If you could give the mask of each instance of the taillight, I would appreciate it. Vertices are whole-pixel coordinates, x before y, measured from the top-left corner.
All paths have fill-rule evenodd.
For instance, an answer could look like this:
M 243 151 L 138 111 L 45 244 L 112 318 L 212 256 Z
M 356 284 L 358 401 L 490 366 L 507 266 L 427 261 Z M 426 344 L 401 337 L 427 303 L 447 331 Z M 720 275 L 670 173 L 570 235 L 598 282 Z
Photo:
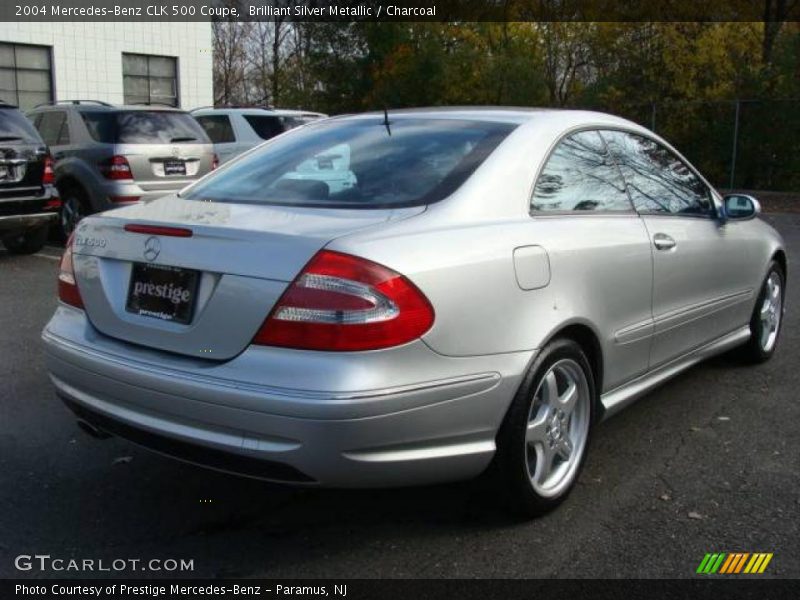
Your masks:
M 78 289 L 73 266 L 73 243 L 74 233 L 70 235 L 60 262 L 58 280 L 58 295 L 60 300 L 65 303 L 80 308 L 84 308 L 83 302 Z
M 44 166 L 42 182 L 43 185 L 53 185 L 55 182 L 55 177 L 53 167 L 53 161 L 52 157 L 48 155 L 44 160 Z
M 434 312 L 429 301 L 416 286 L 403 276 L 379 264 L 351 255 L 323 250 L 314 257 L 284 293 L 255 336 L 253 344 L 315 350 L 338 351 L 374 350 L 403 344 L 418 338 L 433 326 Z
M 211 167 L 211 170 L 216 170 L 219 166 L 219 159 L 217 154 L 215 153 L 213 156 Z
M 107 179 L 116 180 L 132 180 L 133 178 L 129 163 L 124 156 L 116 155 L 109 159 L 98 164 L 98 166 L 101 172 Z

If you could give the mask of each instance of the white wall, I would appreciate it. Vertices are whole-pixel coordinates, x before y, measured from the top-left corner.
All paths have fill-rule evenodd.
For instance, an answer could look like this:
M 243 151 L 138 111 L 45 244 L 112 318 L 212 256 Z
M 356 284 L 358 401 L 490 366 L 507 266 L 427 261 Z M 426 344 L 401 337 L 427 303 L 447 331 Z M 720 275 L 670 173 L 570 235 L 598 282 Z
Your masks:
M 0 41 L 45 45 L 53 48 L 54 91 L 55 99 L 95 99 L 117 104 L 123 104 L 122 53 L 127 52 L 178 57 L 179 99 L 181 106 L 186 109 L 213 104 L 212 43 L 211 26 L 209 22 L 111 22 L 107 23 L 53 22 L 0 22 Z

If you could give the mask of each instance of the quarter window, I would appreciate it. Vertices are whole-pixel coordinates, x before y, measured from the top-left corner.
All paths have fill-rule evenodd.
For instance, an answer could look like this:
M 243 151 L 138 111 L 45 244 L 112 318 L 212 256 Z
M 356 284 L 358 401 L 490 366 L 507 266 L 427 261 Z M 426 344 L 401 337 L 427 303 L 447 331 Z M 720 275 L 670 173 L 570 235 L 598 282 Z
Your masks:
M 124 100 L 126 104 L 160 104 L 178 107 L 177 78 L 177 61 L 175 57 L 154 56 L 139 54 L 123 53 L 123 82 Z
M 41 118 L 36 120 L 36 125 L 43 140 L 48 146 L 52 146 L 65 145 L 69 143 L 69 138 L 66 114 L 64 111 L 46 111 L 41 114 Z
M 632 209 L 622 178 L 607 149 L 603 140 L 596 131 L 584 131 L 569 136 L 560 141 L 549 158 L 536 183 L 531 204 L 532 211 L 543 212 L 554 211 L 558 212 L 571 211 L 609 211 L 613 212 L 628 211 Z
M 631 198 L 637 211 L 641 213 L 687 215 L 709 215 L 715 213 L 709 187 L 681 160 L 669 150 L 654 140 L 646 137 L 619 131 L 603 131 L 602 135 L 606 141 L 626 181 Z
M 204 129 L 208 135 L 212 143 L 217 144 L 235 142 L 235 135 L 228 115 L 207 115 L 195 117 L 196 119 Z
M 28 110 L 40 104 L 51 102 L 53 98 L 52 91 L 51 53 L 49 47 L 18 44 L 0 43 L 0 99 L 18 106 L 23 110 Z

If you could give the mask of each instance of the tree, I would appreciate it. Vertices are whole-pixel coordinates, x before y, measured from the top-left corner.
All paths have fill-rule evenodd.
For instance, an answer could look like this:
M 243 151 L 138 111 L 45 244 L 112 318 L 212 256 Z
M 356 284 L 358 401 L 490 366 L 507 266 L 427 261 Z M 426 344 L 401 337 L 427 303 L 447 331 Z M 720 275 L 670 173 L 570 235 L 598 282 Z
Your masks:
M 763 64 L 768 66 L 772 64 L 775 44 L 783 25 L 787 20 L 800 6 L 799 0 L 763 0 L 763 19 L 764 25 L 762 45 L 762 60 Z
M 248 98 L 246 82 L 247 60 L 247 41 L 252 23 L 230 21 L 216 21 L 212 22 L 214 60 L 214 99 L 215 105 L 222 105 L 246 102 Z
M 550 105 L 564 107 L 579 92 L 581 88 L 592 79 L 590 37 L 594 27 L 593 23 L 571 22 L 549 22 L 539 24 L 538 29 L 540 33 L 544 60 L 544 78 L 549 94 Z
M 257 102 L 279 105 L 282 99 L 281 94 L 285 77 L 284 68 L 287 62 L 291 61 L 293 50 L 291 46 L 292 38 L 292 26 L 285 17 L 276 17 L 271 21 L 260 21 L 252 23 L 250 37 L 246 42 L 249 46 L 247 52 L 250 71 L 250 79 L 256 89 Z

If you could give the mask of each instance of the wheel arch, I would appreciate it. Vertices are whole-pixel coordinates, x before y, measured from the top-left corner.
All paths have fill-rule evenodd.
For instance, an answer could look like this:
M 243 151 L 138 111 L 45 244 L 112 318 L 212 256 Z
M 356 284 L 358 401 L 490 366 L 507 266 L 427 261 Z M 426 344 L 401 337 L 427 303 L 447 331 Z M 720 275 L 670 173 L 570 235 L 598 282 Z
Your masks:
M 784 284 L 788 277 L 788 271 L 787 258 L 785 252 L 782 248 L 778 248 L 773 254 L 771 259 L 779 264 L 783 272 L 784 280 Z
M 56 186 L 62 194 L 64 189 L 71 187 L 79 187 L 85 190 L 85 187 L 81 181 L 72 174 L 68 174 L 60 177 L 56 180 Z
M 89 170 L 88 166 L 77 160 L 72 158 L 66 158 L 56 164 L 55 172 L 56 178 L 56 186 L 62 194 L 62 189 L 71 186 L 79 188 L 84 194 L 89 206 L 94 213 L 104 209 L 104 200 L 102 194 L 103 193 L 98 187 L 98 175 L 96 175 Z
M 542 346 L 543 347 L 556 339 L 563 338 L 569 339 L 578 344 L 586 355 L 594 375 L 596 398 L 595 414 L 598 421 L 602 416 L 603 407 L 600 398 L 603 389 L 604 371 L 604 356 L 600 339 L 595 328 L 584 321 L 577 321 L 564 324 L 551 333 Z

